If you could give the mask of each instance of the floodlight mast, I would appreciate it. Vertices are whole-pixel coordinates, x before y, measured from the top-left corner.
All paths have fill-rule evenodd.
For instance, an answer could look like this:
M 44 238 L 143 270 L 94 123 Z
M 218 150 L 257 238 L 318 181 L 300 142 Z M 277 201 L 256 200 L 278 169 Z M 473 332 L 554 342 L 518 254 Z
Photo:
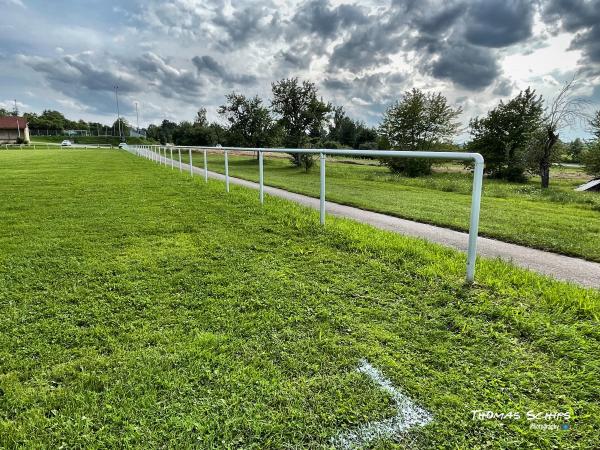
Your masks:
M 319 155 L 321 160 L 320 177 L 320 217 L 321 225 L 325 223 L 325 155 L 352 156 L 368 156 L 380 158 L 408 158 L 463 161 L 472 162 L 474 167 L 468 239 L 466 275 L 466 282 L 472 284 L 474 280 L 476 261 L 477 245 L 484 166 L 484 158 L 480 153 L 457 152 L 373 150 L 308 149 L 268 148 L 225 147 L 217 146 L 218 147 L 196 146 L 181 146 L 173 147 L 180 151 L 184 149 L 194 149 L 206 152 L 208 150 L 225 152 L 225 179 L 227 192 L 229 192 L 229 172 L 227 155 L 229 151 L 252 152 L 259 152 L 259 198 L 263 204 L 264 192 L 264 174 L 263 153 L 281 153 L 310 154 Z M 139 156 L 152 157 L 154 146 L 138 146 L 136 151 Z M 209 176 L 205 157 L 204 173 L 206 178 Z
M 115 93 L 117 110 L 117 118 L 118 128 L 120 140 L 122 140 L 121 122 L 120 117 L 119 103 L 118 96 L 118 86 L 115 86 L 114 89 L 115 89 Z

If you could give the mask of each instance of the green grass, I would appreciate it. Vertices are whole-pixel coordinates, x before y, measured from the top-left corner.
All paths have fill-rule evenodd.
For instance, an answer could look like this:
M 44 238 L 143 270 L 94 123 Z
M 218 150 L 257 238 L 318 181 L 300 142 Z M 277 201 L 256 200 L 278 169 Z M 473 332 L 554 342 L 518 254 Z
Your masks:
M 600 293 L 556 282 L 497 261 L 479 261 L 476 287 L 464 287 L 464 254 L 345 220 L 330 218 L 325 228 L 318 226 L 318 213 L 272 197 L 260 208 L 255 192 L 234 186 L 228 196 L 220 183 L 182 175 L 121 151 L 0 151 L 1 202 L 0 271 L 0 447 L 55 448 L 139 447 L 144 448 L 327 448 L 332 436 L 371 420 L 381 420 L 393 414 L 391 399 L 354 370 L 361 358 L 366 358 L 435 417 L 432 423 L 394 442 L 378 442 L 375 448 L 596 448 L 600 421 L 600 328 Z M 532 431 L 526 421 L 472 421 L 473 409 L 500 411 L 570 412 L 570 431 Z
M 526 184 L 517 184 L 485 179 L 481 213 L 480 234 L 505 241 L 600 262 L 600 194 L 574 192 L 573 188 L 586 180 L 585 176 L 573 172 L 573 168 L 553 169 L 554 176 L 551 189 L 542 190 L 535 179 Z M 404 218 L 465 231 L 469 224 L 471 176 L 463 173 L 436 173 L 431 176 L 412 179 L 393 175 L 385 168 L 377 165 L 363 165 L 329 161 L 327 165 L 327 200 Z M 303 170 L 292 168 L 286 158 L 267 158 L 265 162 L 265 183 L 295 192 L 319 197 L 319 167 L 306 174 Z M 251 158 L 230 155 L 230 175 L 254 181 L 258 181 L 258 164 Z M 223 172 L 223 158 L 218 155 L 210 155 L 209 165 L 212 170 Z M 199 153 L 194 161 L 195 165 L 202 165 L 202 158 Z

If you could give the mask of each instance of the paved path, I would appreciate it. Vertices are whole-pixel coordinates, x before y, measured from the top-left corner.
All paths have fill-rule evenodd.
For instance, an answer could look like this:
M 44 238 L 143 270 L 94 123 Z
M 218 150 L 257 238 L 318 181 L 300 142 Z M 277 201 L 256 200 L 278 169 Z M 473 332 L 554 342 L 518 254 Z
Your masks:
M 565 281 L 576 283 L 587 287 L 600 288 L 600 263 L 597 263 L 487 238 L 478 237 L 478 255 L 490 258 L 499 258 L 524 268 Z M 450 229 L 398 218 L 357 208 L 330 202 L 326 202 L 327 213 L 336 216 L 345 217 L 383 229 L 406 235 L 420 238 L 466 252 L 468 241 L 468 234 Z M 264 185 L 265 193 L 292 201 L 319 210 L 319 199 Z M 258 183 L 251 182 L 246 180 L 230 177 L 230 183 L 253 189 L 259 189 Z M 209 171 L 209 177 L 221 180 L 225 179 L 224 175 Z M 204 176 L 204 169 L 193 167 L 194 174 Z M 189 173 L 189 165 L 183 164 L 183 169 Z M 175 166 L 176 170 L 178 166 L 177 160 Z

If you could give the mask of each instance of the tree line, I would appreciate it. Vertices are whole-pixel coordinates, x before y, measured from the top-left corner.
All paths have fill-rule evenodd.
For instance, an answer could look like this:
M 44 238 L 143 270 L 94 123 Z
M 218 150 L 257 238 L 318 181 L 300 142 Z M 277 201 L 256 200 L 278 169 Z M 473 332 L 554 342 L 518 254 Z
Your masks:
M 119 136 L 119 119 L 110 125 L 103 124 L 98 122 L 89 122 L 82 120 L 73 121 L 66 118 L 61 112 L 54 110 L 45 110 L 40 114 L 27 112 L 23 113 L 23 117 L 27 120 L 29 129 L 38 131 L 42 134 L 47 131 L 52 134 L 62 134 L 67 130 L 87 130 L 90 135 L 106 135 Z M 120 118 L 121 129 L 123 136 L 128 136 L 131 126 L 126 119 Z M 0 107 L 0 117 L 11 116 L 19 116 L 19 110 L 15 107 L 12 112 Z
M 490 177 L 523 183 L 530 175 L 540 175 L 541 187 L 548 188 L 550 181 L 550 166 L 559 160 L 586 163 L 589 173 L 598 174 L 593 162 L 598 159 L 598 137 L 588 143 L 578 139 L 567 145 L 560 140 L 560 131 L 586 119 L 584 103 L 573 95 L 574 87 L 573 81 L 564 85 L 555 99 L 548 103 L 530 87 L 507 101 L 502 101 L 484 116 L 473 118 L 469 124 L 470 140 L 460 147 L 453 142 L 462 129 L 458 119 L 462 112 L 461 108 L 452 107 L 442 93 L 411 89 L 385 111 L 378 127 L 371 127 L 350 118 L 343 108 L 322 100 L 313 82 L 289 78 L 272 83 L 272 97 L 268 106 L 257 96 L 249 97 L 234 92 L 227 95 L 217 112 L 226 125 L 207 122 L 205 109 L 201 109 L 193 122 L 176 123 L 165 120 L 159 126 L 151 125 L 148 129 L 148 136 L 163 143 L 170 142 L 180 145 L 220 145 L 246 147 L 398 149 L 413 151 L 462 150 L 481 153 L 486 161 L 486 172 Z M 381 161 L 394 172 L 412 176 L 418 176 L 431 173 L 433 160 L 385 158 Z M 291 155 L 291 162 L 308 170 L 313 164 L 313 155 Z M 598 134 L 600 123 L 599 113 L 586 123 Z
M 462 150 L 481 153 L 486 161 L 486 172 L 490 177 L 518 182 L 524 181 L 531 175 L 539 175 L 544 188 L 550 186 L 550 165 L 560 160 L 584 163 L 590 174 L 600 176 L 600 110 L 592 117 L 585 116 L 586 105 L 574 95 L 574 81 L 566 83 L 554 99 L 548 102 L 529 87 L 508 101 L 502 101 L 485 115 L 469 121 L 470 140 L 460 147 L 453 142 L 462 130 L 458 117 L 463 113 L 461 107 L 452 107 L 441 92 L 425 92 L 416 88 L 406 91 L 399 100 L 388 107 L 378 127 L 371 127 L 348 116 L 343 108 L 324 101 L 314 83 L 291 77 L 271 83 L 272 96 L 268 104 L 257 96 L 250 97 L 234 92 L 226 95 L 225 102 L 216 110 L 222 122 L 208 122 L 206 108 L 200 108 L 193 121 L 174 122 L 167 120 L 147 128 L 147 137 L 164 144 L 251 147 L 387 149 L 397 149 L 413 151 Z M 58 111 L 45 111 L 40 115 L 26 114 L 31 128 L 50 129 L 95 129 L 103 125 L 81 121 L 71 123 Z M 383 158 L 382 163 L 388 166 L 391 171 L 409 176 L 418 176 L 431 173 L 432 160 Z M 560 140 L 560 132 L 579 121 L 585 122 L 595 137 L 587 142 L 577 139 L 567 145 Z M 291 163 L 308 171 L 314 162 L 313 156 L 291 154 Z M 121 118 L 121 128 L 126 131 L 130 125 Z M 9 113 L 0 109 L 0 115 Z M 112 126 L 118 128 L 116 121 Z

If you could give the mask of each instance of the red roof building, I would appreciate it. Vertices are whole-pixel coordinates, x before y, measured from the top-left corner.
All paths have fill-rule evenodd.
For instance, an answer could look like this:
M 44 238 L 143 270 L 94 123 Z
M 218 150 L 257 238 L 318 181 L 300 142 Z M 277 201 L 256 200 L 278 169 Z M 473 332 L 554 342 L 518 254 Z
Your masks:
M 28 124 L 26 119 L 22 117 L 9 116 L 5 117 L 0 117 L 0 144 L 13 144 L 23 142 L 27 143 L 30 141 Z

